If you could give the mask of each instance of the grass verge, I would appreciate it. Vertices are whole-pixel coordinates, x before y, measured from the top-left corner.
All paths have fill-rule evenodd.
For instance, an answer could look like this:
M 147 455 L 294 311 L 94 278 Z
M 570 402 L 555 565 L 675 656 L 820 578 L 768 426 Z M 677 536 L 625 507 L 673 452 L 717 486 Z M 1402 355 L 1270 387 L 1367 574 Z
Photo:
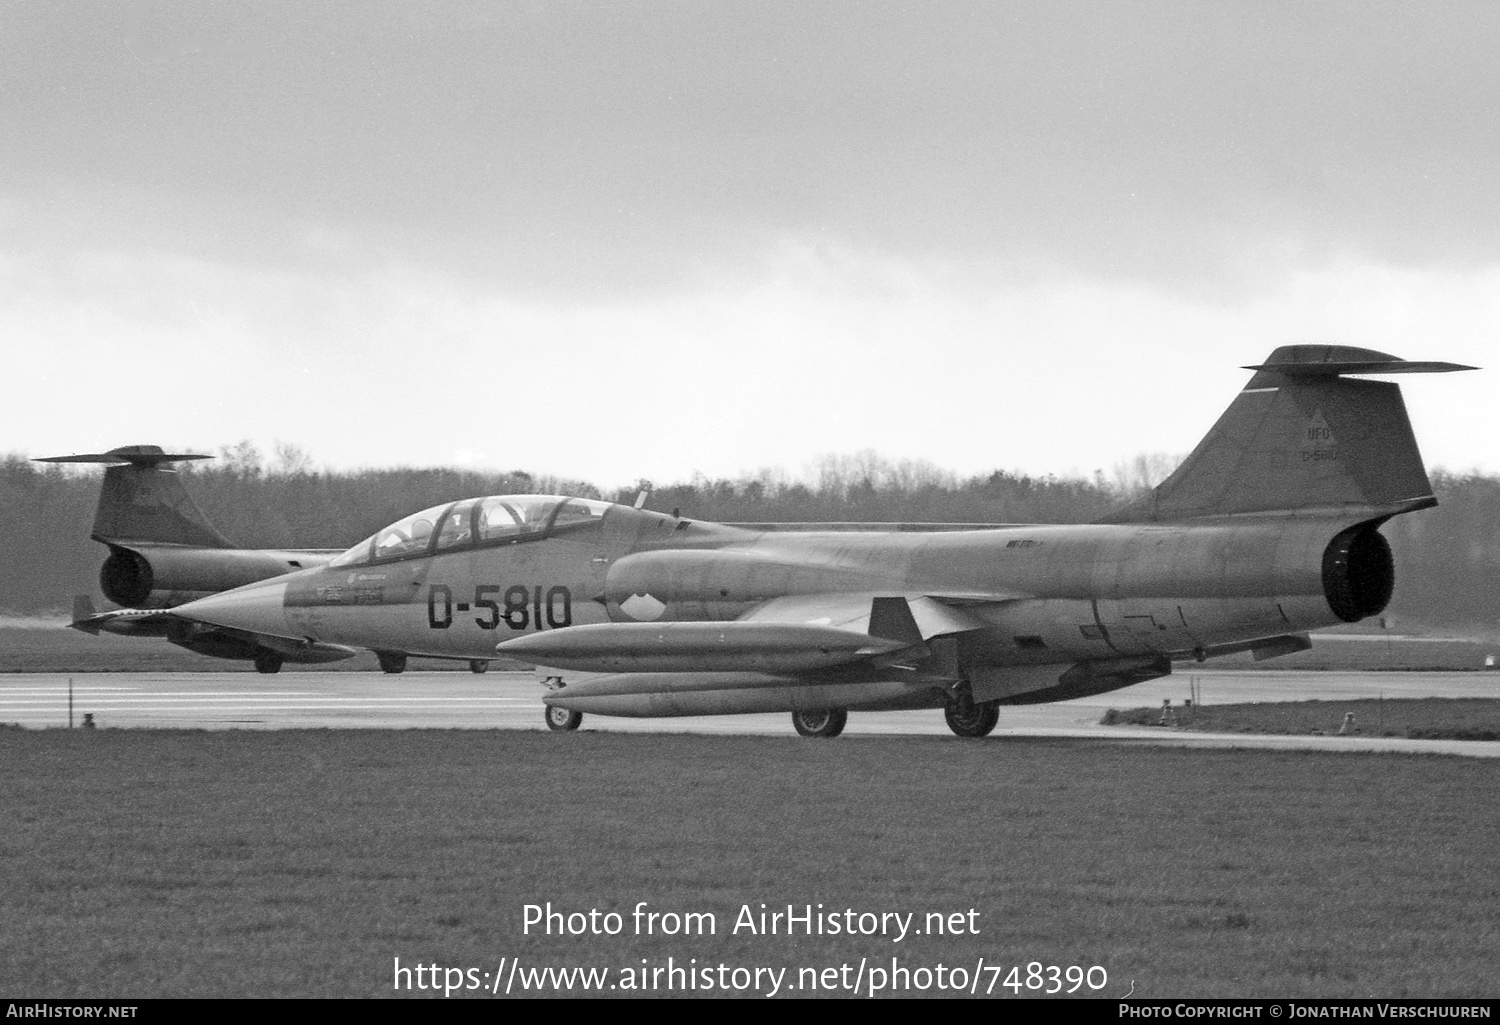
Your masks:
M 249 663 L 200 656 L 158 638 L 132 638 L 104 633 L 93 637 L 61 626 L 35 626 L 36 620 L 0 619 L 0 672 L 68 672 L 253 671 Z M 1247 653 L 1216 660 L 1214 666 L 1227 669 L 1330 670 L 1483 670 L 1487 658 L 1493 663 L 1500 654 L 1500 644 L 1472 640 L 1386 639 L 1369 636 L 1315 636 L 1314 649 L 1278 658 L 1272 663 L 1255 663 Z M 302 668 L 320 671 L 370 671 L 377 668 L 373 654 L 363 653 L 352 660 Z M 445 669 L 466 670 L 465 662 L 427 659 L 413 662 L 424 670 Z M 512 667 L 527 668 L 509 660 L 495 659 L 495 669 L 508 661 Z
M 1429 698 L 1388 700 L 1370 699 L 1336 701 L 1318 700 L 1172 707 L 1167 725 L 1203 732 L 1237 732 L 1296 735 L 1331 735 L 1342 734 L 1423 739 L 1500 740 L 1500 700 L 1472 698 L 1456 699 Z M 1122 710 L 1110 709 L 1101 720 L 1104 725 L 1162 725 L 1162 708 L 1139 708 Z
M 1109 974 L 1102 996 L 1223 996 L 1492 995 L 1500 948 L 1500 887 L 1493 870 L 1500 786 L 1492 765 L 1469 759 L 1243 751 L 1191 751 L 1050 740 L 846 737 L 838 741 L 673 735 L 443 731 L 1 731 L 0 976 L 10 994 L 31 996 L 390 995 L 395 959 L 493 972 L 505 956 L 532 966 L 652 967 L 697 958 L 699 964 L 823 969 L 847 964 L 960 965 L 1101 965 Z M 731 930 L 741 906 L 906 913 L 977 911 L 977 935 L 769 937 Z M 524 905 L 549 903 L 562 912 L 618 911 L 626 923 L 621 936 L 523 934 Z M 656 911 L 714 913 L 713 936 L 634 935 L 630 914 L 640 900 Z
M 11 627 L 0 625 L 0 672 L 55 673 L 124 672 L 255 672 L 251 662 L 209 657 L 189 651 L 160 638 L 134 638 L 104 633 L 94 636 L 64 627 Z M 299 671 L 357 672 L 379 671 L 378 661 L 372 652 L 362 651 L 355 657 L 338 662 L 303 666 L 289 663 L 287 669 Z M 409 667 L 426 671 L 469 671 L 467 660 L 412 658 Z M 498 656 L 489 661 L 493 670 L 530 669 L 529 665 Z

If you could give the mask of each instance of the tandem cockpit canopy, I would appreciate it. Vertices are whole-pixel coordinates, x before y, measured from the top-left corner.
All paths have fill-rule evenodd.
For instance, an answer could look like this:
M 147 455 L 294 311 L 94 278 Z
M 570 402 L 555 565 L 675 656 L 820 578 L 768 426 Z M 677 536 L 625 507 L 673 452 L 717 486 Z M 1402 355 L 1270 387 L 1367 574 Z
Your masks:
M 435 506 L 407 517 L 383 529 L 329 562 L 330 567 L 356 566 L 534 540 L 576 530 L 599 523 L 611 503 L 587 499 L 539 495 L 507 495 L 471 499 Z

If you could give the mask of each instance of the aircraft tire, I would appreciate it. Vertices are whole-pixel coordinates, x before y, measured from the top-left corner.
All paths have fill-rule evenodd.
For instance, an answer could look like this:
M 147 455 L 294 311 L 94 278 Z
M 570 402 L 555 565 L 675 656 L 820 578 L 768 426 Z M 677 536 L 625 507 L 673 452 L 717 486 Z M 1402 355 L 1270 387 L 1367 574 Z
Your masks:
M 477 674 L 483 674 L 488 671 L 489 664 L 488 660 L 477 659 L 469 661 L 469 667 L 472 673 Z
M 842 733 L 847 723 L 847 710 L 841 708 L 810 711 L 798 711 L 792 713 L 793 725 L 799 735 L 806 737 L 818 737 L 831 738 L 836 737 Z
M 284 662 L 284 658 L 280 653 L 269 651 L 262 651 L 255 655 L 253 662 L 256 671 L 263 674 L 273 674 L 280 671 Z
M 547 706 L 544 710 L 544 719 L 549 729 L 555 732 L 569 732 L 577 730 L 582 721 L 583 717 L 582 713 L 553 706 Z
M 967 701 L 950 703 L 945 709 L 945 718 L 950 729 L 957 736 L 971 738 L 984 737 L 991 733 L 997 724 L 999 716 L 999 701 L 977 702 Z
M 407 664 L 407 657 L 404 653 L 394 652 L 381 652 L 377 651 L 376 655 L 382 672 L 389 674 L 399 674 L 405 671 Z

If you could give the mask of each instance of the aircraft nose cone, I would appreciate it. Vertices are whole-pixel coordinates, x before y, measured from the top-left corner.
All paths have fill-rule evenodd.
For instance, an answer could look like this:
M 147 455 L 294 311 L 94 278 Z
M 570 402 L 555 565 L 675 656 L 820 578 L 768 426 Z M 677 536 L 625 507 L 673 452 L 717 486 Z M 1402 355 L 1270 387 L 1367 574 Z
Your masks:
M 176 614 L 210 624 L 258 633 L 286 636 L 296 636 L 290 630 L 284 612 L 284 601 L 287 583 L 267 581 L 248 585 L 193 601 L 172 609 Z

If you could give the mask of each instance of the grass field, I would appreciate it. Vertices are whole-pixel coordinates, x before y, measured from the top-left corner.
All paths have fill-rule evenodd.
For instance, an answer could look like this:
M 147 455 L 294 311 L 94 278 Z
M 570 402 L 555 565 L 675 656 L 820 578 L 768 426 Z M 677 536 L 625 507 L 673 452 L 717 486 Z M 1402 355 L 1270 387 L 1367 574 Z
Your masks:
M 47 626 L 42 619 L 0 618 L 0 672 L 57 672 L 61 673 L 134 671 L 253 672 L 249 662 L 216 659 L 190 652 L 158 638 L 132 638 L 106 634 L 91 636 L 62 626 L 62 618 Z M 1213 660 L 1212 665 L 1223 668 L 1306 670 L 1483 670 L 1487 660 L 1500 663 L 1500 643 L 1473 639 L 1391 638 L 1376 634 L 1315 635 L 1313 649 L 1264 662 L 1255 662 L 1248 653 Z M 373 653 L 365 652 L 352 659 L 308 668 L 318 671 L 371 671 L 378 667 Z M 466 662 L 434 659 L 412 659 L 414 669 L 467 671 Z M 520 663 L 498 659 L 492 664 L 520 667 Z
M 1493 699 L 1451 699 L 1431 698 L 1425 699 L 1273 702 L 1173 707 L 1169 726 L 1195 731 L 1306 735 L 1333 735 L 1345 731 L 1357 735 L 1437 739 L 1500 740 L 1500 701 Z M 1160 725 L 1162 710 L 1157 707 L 1107 711 L 1103 721 L 1107 725 Z M 1346 715 L 1355 716 L 1346 729 Z
M 1220 660 L 1216 664 L 1269 669 L 1304 670 L 1407 670 L 1414 671 L 1495 669 L 1500 662 L 1500 639 L 1454 638 L 1344 632 L 1332 634 L 1312 634 L 1312 649 L 1257 663 L 1247 654 Z
M 1460 758 L 1158 749 L 1065 741 L 847 737 L 832 744 L 785 738 L 449 731 L 33 731 L 1 729 L 0 986 L 9 996 L 380 995 L 392 992 L 394 960 L 494 972 L 504 957 L 528 966 L 634 968 L 686 963 L 791 969 L 870 964 L 1020 965 L 1103 966 L 1109 979 L 1098 995 L 1177 996 L 1495 995 L 1500 957 L 1500 821 L 1495 766 Z M 739 907 L 764 903 L 877 912 L 976 912 L 979 935 L 884 937 L 730 935 Z M 621 936 L 523 936 L 523 906 L 549 902 L 562 911 L 620 911 L 626 924 Z M 715 913 L 715 936 L 632 936 L 630 912 L 642 900 L 653 910 Z

